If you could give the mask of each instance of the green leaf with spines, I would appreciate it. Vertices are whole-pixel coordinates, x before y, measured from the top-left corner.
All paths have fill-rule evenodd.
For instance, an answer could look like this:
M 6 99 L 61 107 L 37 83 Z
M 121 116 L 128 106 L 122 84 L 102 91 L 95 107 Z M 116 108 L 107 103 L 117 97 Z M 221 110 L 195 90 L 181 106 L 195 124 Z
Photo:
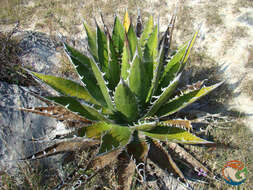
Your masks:
M 145 26 L 142 34 L 140 40 L 140 47 L 144 47 L 147 42 L 147 40 L 149 37 L 149 36 L 152 32 L 154 25 L 153 16 L 151 15 L 148 20 L 148 21 Z
M 157 68 L 158 62 L 157 63 L 158 51 L 158 26 L 155 26 L 147 41 L 147 42 L 145 45 L 143 59 L 143 64 L 146 71 L 146 76 L 145 80 L 147 81 L 147 85 L 148 91 L 146 95 L 145 100 L 146 101 L 150 92 L 148 92 L 152 89 L 150 88 L 151 86 L 152 80 L 154 76 L 154 72 L 153 70 Z
M 127 36 L 129 44 L 130 54 L 130 58 L 131 58 L 130 60 L 132 61 L 136 52 L 136 48 L 138 51 L 139 56 L 142 56 L 142 54 L 139 46 L 137 37 L 133 26 L 131 25 L 133 24 L 131 24 L 128 31 Z
M 146 42 L 144 50 L 143 60 L 145 67 L 148 67 L 148 73 L 153 79 L 153 69 L 156 68 L 158 54 L 158 26 L 155 26 L 150 36 L 147 40 L 147 44 Z
M 114 25 L 112 35 L 112 39 L 113 45 L 117 54 L 120 55 L 122 54 L 123 50 L 124 43 L 125 37 L 125 30 L 123 26 L 117 16 L 115 16 L 114 21 Z
M 121 76 L 124 80 L 128 80 L 127 79 L 129 75 L 130 69 L 130 53 L 129 49 L 128 42 L 129 41 L 125 40 L 123 49 L 122 58 L 121 74 Z
M 82 104 L 74 98 L 72 97 L 68 97 L 60 96 L 58 97 L 46 97 L 47 99 L 52 101 L 64 107 L 75 114 L 79 115 L 89 120 L 94 121 L 98 121 L 100 120 L 109 122 L 111 122 L 107 119 L 100 113 L 94 108 L 86 104 Z
M 221 82 L 214 85 L 206 87 L 203 87 L 200 89 L 189 91 L 186 93 L 178 97 L 176 97 L 164 104 L 156 113 L 157 116 L 162 117 L 170 115 L 178 111 L 179 111 L 197 100 L 210 92 L 222 84 L 224 82 Z
M 102 135 L 103 134 L 107 131 L 111 129 L 112 125 L 108 123 L 104 122 L 98 122 L 94 124 L 86 127 L 80 128 L 78 132 L 79 134 L 79 136 L 84 137 L 96 139 L 100 139 Z
M 159 110 L 159 109 L 170 97 L 174 91 L 179 81 L 181 74 L 181 72 L 179 75 L 175 77 L 173 81 L 164 89 L 161 91 L 163 91 L 161 95 L 159 95 L 159 96 L 153 104 L 150 109 L 146 115 L 146 117 L 148 117 L 156 114 L 157 110 Z
M 132 122 L 136 120 L 137 119 L 139 114 L 138 111 L 138 106 L 135 95 L 132 92 L 126 83 L 125 83 L 122 78 L 115 90 L 114 99 L 116 107 L 117 110 L 122 113 L 128 122 Z
M 135 57 L 134 55 L 133 62 L 131 63 L 131 67 L 129 77 L 129 87 L 134 94 L 138 97 L 138 101 L 139 100 L 141 105 L 144 105 L 149 89 L 151 81 L 149 78 L 147 69 L 148 69 L 141 61 L 137 51 L 136 49 Z
M 161 76 L 160 76 L 162 72 L 164 56 L 164 39 L 161 43 L 161 49 L 160 47 L 158 55 L 155 61 L 155 64 L 153 64 L 153 76 L 150 89 L 149 90 L 148 95 L 146 99 L 146 102 L 150 102 L 151 99 L 154 94 L 156 93 L 160 79 Z
M 114 48 L 113 45 L 113 43 L 108 34 L 107 37 L 107 42 L 108 56 L 109 60 L 107 71 L 108 80 L 109 84 L 108 83 L 108 88 L 113 91 L 117 85 L 120 79 L 120 66 L 119 61 Z
M 154 126 L 155 128 L 158 122 L 154 121 L 152 122 L 143 122 L 136 124 L 135 125 L 130 127 L 131 128 L 135 130 L 148 131 L 154 128 Z
M 167 64 L 165 67 L 164 71 L 161 77 L 159 84 L 159 88 L 163 88 L 167 86 L 173 79 L 177 74 L 179 71 L 182 63 L 181 62 L 184 57 L 185 54 L 188 46 L 187 42 L 183 47 L 179 49 L 176 53 Z
M 190 41 L 188 46 L 183 60 L 182 63 L 180 70 L 181 72 L 183 70 L 186 63 L 189 57 L 190 52 L 193 46 L 198 35 L 199 29 L 198 32 L 197 30 L 193 36 L 192 40 Z
M 65 50 L 71 62 L 74 66 L 82 82 L 85 86 L 88 91 L 91 95 L 93 97 L 102 105 L 105 106 L 107 106 L 103 95 L 98 85 L 97 85 L 95 76 L 91 68 L 91 60 L 86 56 L 77 50 L 71 47 L 66 44 L 64 44 Z
M 175 142 L 185 144 L 210 144 L 211 142 L 205 140 L 198 137 L 183 129 L 177 127 L 171 126 L 167 126 L 166 121 L 164 122 L 159 122 L 158 125 L 151 130 L 149 131 L 139 131 L 140 134 L 159 140 L 164 141 Z
M 107 76 L 108 74 L 108 59 L 109 59 L 108 55 L 107 42 L 107 38 L 105 34 L 100 28 L 96 22 L 97 28 L 96 30 L 97 34 L 97 40 L 98 56 L 98 61 L 100 68 L 102 72 L 106 73 L 106 75 L 107 81 L 109 77 Z
M 103 135 L 101 142 L 101 144 L 98 155 L 99 154 L 103 154 L 111 151 L 115 149 L 120 147 L 124 147 L 129 143 L 132 132 L 130 128 L 124 126 L 116 125 L 112 125 L 111 123 L 111 129 L 107 131 L 105 135 Z
M 64 95 L 73 96 L 82 99 L 88 103 L 100 105 L 100 103 L 96 101 L 97 100 L 93 98 L 87 90 L 87 89 L 77 83 L 70 80 L 59 77 L 52 76 L 50 75 L 46 75 L 34 72 L 31 72 L 32 74 L 50 86 L 58 92 L 59 92 Z
M 109 90 L 104 79 L 103 74 L 100 70 L 98 66 L 93 59 L 92 61 L 91 59 L 90 64 L 91 62 L 91 67 L 96 79 L 98 86 L 99 86 L 102 93 L 107 104 L 107 106 L 110 110 L 114 110 L 114 106 L 112 102 L 112 100 L 109 93 Z
M 93 57 L 97 62 L 98 60 L 98 56 L 97 52 L 98 54 L 97 49 L 98 51 L 97 46 L 97 44 L 96 31 L 90 28 L 90 26 L 88 26 L 84 21 L 83 25 L 84 23 L 84 28 L 85 28 L 88 39 L 88 41 L 89 49 Z

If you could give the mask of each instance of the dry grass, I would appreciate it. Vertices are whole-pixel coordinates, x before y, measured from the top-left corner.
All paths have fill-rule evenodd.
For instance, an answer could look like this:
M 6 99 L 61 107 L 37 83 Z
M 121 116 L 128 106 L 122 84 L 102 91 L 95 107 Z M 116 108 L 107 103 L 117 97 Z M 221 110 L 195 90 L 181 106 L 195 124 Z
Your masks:
M 224 38 L 224 49 L 227 50 L 229 50 L 233 45 L 236 41 L 242 38 L 246 38 L 248 36 L 247 31 L 247 27 L 241 26 L 236 26 L 236 27 L 231 30 L 231 31 L 227 33 L 226 38 L 225 40 Z M 225 53 L 227 51 L 224 51 L 224 52 Z
M 237 2 L 236 2 L 234 7 L 238 7 L 251 8 L 253 7 L 253 1 L 251 0 L 237 0 Z
M 11 24 L 19 20 L 22 28 L 31 27 L 29 24 L 32 20 L 36 20 L 35 25 L 35 29 L 46 32 L 51 34 L 60 30 L 72 36 L 81 32 L 82 18 L 85 18 L 88 23 L 94 25 L 93 18 L 89 15 L 98 16 L 98 6 L 101 10 L 110 27 L 112 25 L 112 12 L 118 12 L 121 16 L 127 7 L 134 18 L 136 14 L 136 7 L 144 7 L 143 12 L 144 18 L 150 11 L 150 5 L 145 1 L 120 1 L 115 0 L 99 1 L 98 0 L 86 2 L 79 0 L 75 1 L 71 0 L 53 1 L 43 0 L 39 1 L 17 0 L 3 0 L 3 5 L 0 15 L 0 24 Z M 210 128 L 209 133 L 213 140 L 234 146 L 239 148 L 217 148 L 210 151 L 206 148 L 195 147 L 194 149 L 188 148 L 201 160 L 206 161 L 208 166 L 220 173 L 226 161 L 237 159 L 242 161 L 247 165 L 248 171 L 253 171 L 252 154 L 252 135 L 240 121 L 239 115 L 236 115 L 235 122 L 220 123 Z M 49 189 L 59 183 L 59 179 L 55 177 L 45 183 L 41 178 L 44 171 L 39 169 L 35 170 L 29 170 L 32 168 L 28 165 L 20 169 L 20 176 L 24 179 L 23 183 L 17 183 L 17 178 L 5 173 L 1 176 L 3 189 Z M 213 84 L 219 80 L 219 76 L 217 76 L 217 69 L 215 61 L 206 55 L 204 52 L 192 52 L 191 57 L 191 65 L 187 68 L 189 71 L 184 80 L 188 83 L 196 82 L 207 78 L 211 78 L 209 83 Z M 114 166 L 106 168 L 85 185 L 85 189 L 113 189 L 115 186 Z M 193 23 L 189 13 L 193 10 L 185 4 L 179 12 L 176 29 L 181 31 L 181 37 L 183 41 L 192 35 Z M 221 105 L 222 109 L 226 101 L 230 97 L 231 92 L 225 88 L 221 88 L 200 101 L 205 102 L 209 101 L 212 106 L 217 108 L 217 105 Z M 223 23 L 221 16 L 218 14 L 219 4 L 211 3 L 205 7 L 207 23 L 211 26 L 217 26 Z M 205 185 L 195 184 L 196 189 L 228 189 L 232 187 L 222 182 L 211 185 Z M 73 69 L 64 55 L 62 58 L 62 65 L 59 72 L 64 75 L 71 76 Z M 244 28 L 238 26 L 231 34 L 230 42 L 246 35 Z M 10 54 L 1 57 L 9 57 L 16 60 L 15 40 L 2 41 L 7 38 L 1 35 L 0 43 L 8 43 L 14 47 L 14 54 Z M 253 179 L 252 172 L 249 172 L 248 181 L 239 188 L 249 189 L 253 189 L 253 184 L 249 179 Z M 237 0 L 238 6 L 246 7 L 253 6 L 251 0 Z M 64 166 L 64 173 L 65 175 L 75 168 L 75 163 Z M 166 1 L 159 1 L 152 5 L 157 9 L 161 7 L 167 6 Z M 251 67 L 253 58 L 252 52 L 249 61 L 249 67 Z M 162 9 L 160 15 L 167 14 L 167 10 Z M 10 74 L 13 79 L 17 79 Z M 220 128 L 225 126 L 227 129 Z M 7 65 L 4 69 L 8 69 Z
M 215 1 L 213 1 L 209 3 L 204 7 L 205 13 L 205 15 L 206 21 L 208 25 L 213 27 L 223 24 L 223 21 L 221 15 L 219 15 L 219 11 L 218 11 L 220 7 L 223 7 Z

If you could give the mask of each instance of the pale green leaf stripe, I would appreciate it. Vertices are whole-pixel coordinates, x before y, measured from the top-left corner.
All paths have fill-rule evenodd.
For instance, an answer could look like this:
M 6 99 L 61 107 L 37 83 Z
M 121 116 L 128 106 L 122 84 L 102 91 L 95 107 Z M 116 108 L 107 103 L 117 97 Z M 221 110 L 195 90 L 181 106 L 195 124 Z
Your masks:
M 144 105 L 146 98 L 147 94 L 148 94 L 151 81 L 151 80 L 148 75 L 147 71 L 148 67 L 147 69 L 144 64 L 142 64 L 139 56 L 137 51 L 137 49 L 134 57 L 132 65 L 131 63 L 131 68 L 129 76 L 129 87 L 133 93 L 137 96 L 141 104 Z
M 96 31 L 95 31 L 91 28 L 84 22 L 83 25 L 84 23 L 84 27 L 86 31 L 88 38 L 88 43 L 90 50 L 90 51 L 92 55 L 96 61 L 98 60 L 97 47 Z
M 137 102 L 135 96 L 125 82 L 124 82 L 122 78 L 115 90 L 115 94 L 114 99 L 117 110 L 122 113 L 125 117 L 127 121 L 131 122 L 136 120 L 138 117 L 138 107 Z
M 150 16 L 148 20 L 148 21 L 145 26 L 142 34 L 140 40 L 140 46 L 143 47 L 144 47 L 146 43 L 148 38 L 149 38 L 149 36 L 151 33 L 153 29 L 154 24 L 153 17 L 154 16 Z
M 179 81 L 181 74 L 181 72 L 169 85 L 162 93 L 153 104 L 151 108 L 146 115 L 147 117 L 149 116 L 156 115 L 157 110 L 167 101 L 174 91 Z
M 125 37 L 125 31 L 123 26 L 119 20 L 117 16 L 116 16 L 114 20 L 114 26 L 112 34 L 112 37 L 113 45 L 115 49 L 117 54 L 120 55 L 122 54 L 123 50 L 124 43 Z
M 121 76 L 124 80 L 128 80 L 127 79 L 129 75 L 130 69 L 130 54 L 128 45 L 127 41 L 125 41 L 123 49 L 122 58 L 121 74 Z
M 196 136 L 183 129 L 176 127 L 169 126 L 163 125 L 159 125 L 148 132 L 140 131 L 140 133 L 147 136 L 158 140 L 165 141 L 180 143 L 185 144 L 201 144 L 212 143 L 209 141 L 207 141 Z
M 186 42 L 182 48 L 177 51 L 177 52 L 171 59 L 167 64 L 165 67 L 162 77 L 161 76 L 159 87 L 162 88 L 166 87 L 173 79 L 175 75 L 176 75 L 180 68 L 181 62 L 186 52 L 186 50 L 188 45 Z
M 206 87 L 202 87 L 201 89 L 191 91 L 184 94 L 171 100 L 162 106 L 157 112 L 157 116 L 162 117 L 170 115 L 184 108 L 197 100 L 210 92 L 222 84 L 224 82 L 221 82 L 214 85 Z
M 72 97 L 65 97 L 62 96 L 58 97 L 46 97 L 47 99 L 52 101 L 64 107 L 70 111 L 89 120 L 95 121 L 97 120 L 108 121 L 107 119 L 95 109 L 88 105 L 82 104 Z
M 114 110 L 114 108 L 111 98 L 109 94 L 109 89 L 108 89 L 104 79 L 103 77 L 103 73 L 100 70 L 98 66 L 95 62 L 96 61 L 92 60 L 90 61 L 91 67 L 92 69 L 98 84 L 100 88 L 106 102 L 109 109 Z
M 89 103 L 100 105 L 89 93 L 86 89 L 77 83 L 70 80 L 69 80 L 62 78 L 49 75 L 39 74 L 41 73 L 32 72 L 32 74 L 50 86 L 57 91 L 64 95 L 73 96 L 84 100 Z
M 103 154 L 111 151 L 117 148 L 126 146 L 129 143 L 132 132 L 130 128 L 124 126 L 116 125 L 111 125 L 111 129 L 107 131 L 107 132 L 102 138 L 102 142 L 98 154 Z

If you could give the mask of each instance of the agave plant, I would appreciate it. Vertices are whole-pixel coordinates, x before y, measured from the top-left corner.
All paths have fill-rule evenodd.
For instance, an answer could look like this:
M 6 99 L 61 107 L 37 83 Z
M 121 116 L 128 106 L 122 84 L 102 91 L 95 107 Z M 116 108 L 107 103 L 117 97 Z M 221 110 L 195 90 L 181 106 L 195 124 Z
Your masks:
M 131 185 L 131 180 L 136 168 L 134 164 L 144 163 L 148 158 L 163 169 L 168 171 L 185 183 L 186 179 L 174 160 L 179 158 L 197 171 L 204 171 L 207 177 L 213 177 L 213 173 L 183 149 L 179 144 L 209 144 L 210 142 L 195 135 L 192 131 L 191 121 L 173 117 L 173 115 L 219 86 L 221 83 L 210 86 L 203 86 L 203 80 L 178 91 L 177 87 L 188 59 L 189 55 L 198 33 L 194 34 L 192 39 L 184 44 L 175 51 L 171 51 L 172 34 L 176 17 L 173 15 L 167 29 L 164 34 L 160 36 L 159 23 L 155 24 L 151 15 L 144 27 L 139 13 L 135 28 L 126 11 L 123 23 L 115 15 L 112 33 L 104 23 L 103 31 L 96 22 L 96 30 L 84 22 L 84 27 L 87 34 L 89 55 L 85 55 L 64 42 L 65 51 L 79 76 L 81 81 L 77 82 L 67 79 L 29 71 L 31 75 L 58 91 L 61 96 L 47 97 L 37 97 L 47 103 L 48 107 L 22 108 L 23 110 L 52 117 L 62 121 L 66 121 L 76 131 L 74 136 L 67 137 L 44 150 L 24 159 L 37 159 L 64 152 L 84 149 L 90 146 L 99 146 L 97 154 L 85 167 L 85 171 L 91 170 L 98 171 L 116 160 L 119 164 L 118 181 L 121 189 L 129 189 Z M 70 180 L 71 176 L 78 176 L 79 181 L 87 177 L 79 173 L 77 168 L 66 180 Z M 167 151 L 161 143 L 165 142 L 167 146 Z

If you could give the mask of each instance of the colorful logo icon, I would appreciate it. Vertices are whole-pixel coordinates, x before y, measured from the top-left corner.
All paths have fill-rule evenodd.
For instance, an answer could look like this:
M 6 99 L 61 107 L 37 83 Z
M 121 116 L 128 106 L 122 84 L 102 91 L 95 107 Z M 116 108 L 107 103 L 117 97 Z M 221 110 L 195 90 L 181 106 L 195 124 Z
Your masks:
M 222 174 L 226 183 L 232 185 L 236 186 L 241 184 L 244 183 L 247 177 L 248 172 L 246 168 L 242 162 L 235 160 L 234 160 L 226 163 L 226 164 L 222 170 Z

